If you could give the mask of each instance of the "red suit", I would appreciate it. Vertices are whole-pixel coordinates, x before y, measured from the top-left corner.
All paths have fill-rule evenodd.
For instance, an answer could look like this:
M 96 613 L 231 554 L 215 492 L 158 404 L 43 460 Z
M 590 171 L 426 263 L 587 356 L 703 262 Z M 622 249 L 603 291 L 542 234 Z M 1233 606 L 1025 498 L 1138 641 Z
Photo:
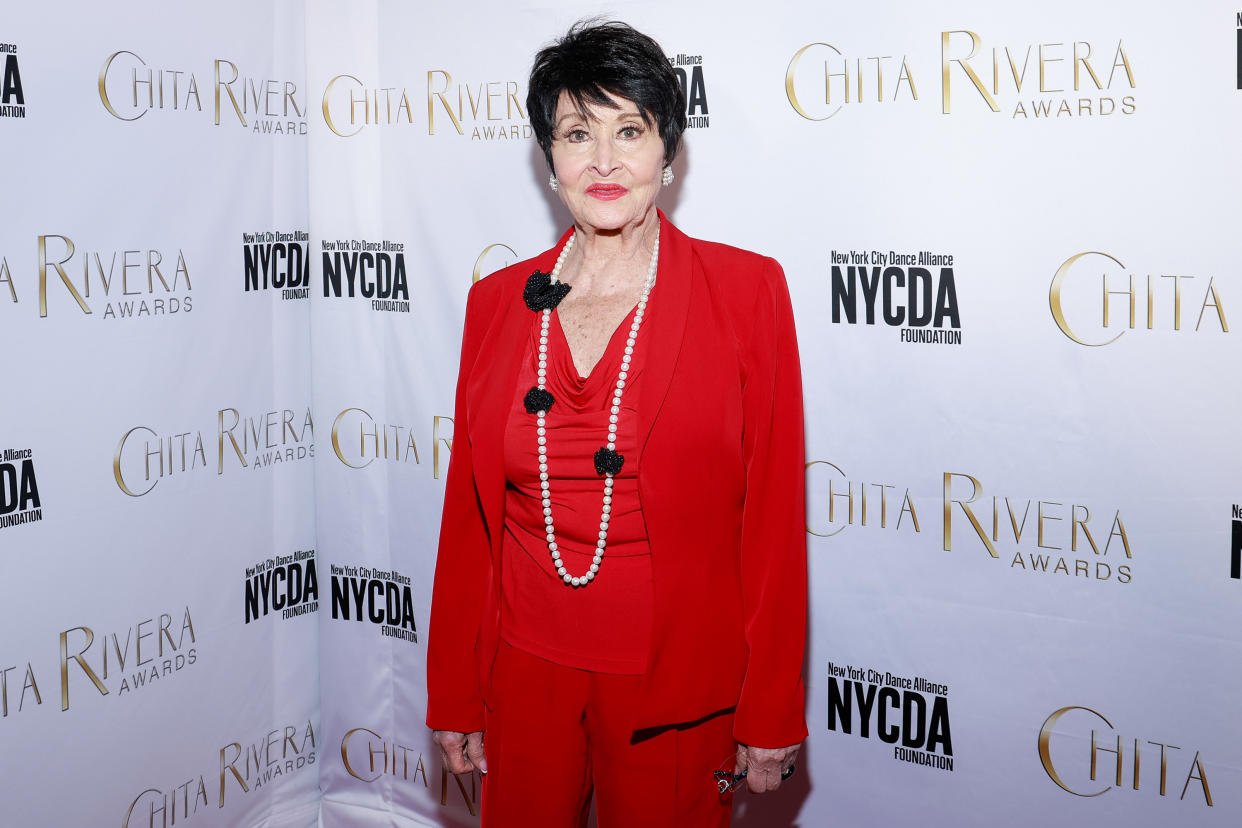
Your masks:
M 638 488 L 650 546 L 654 582 L 652 636 L 630 727 L 637 729 L 692 721 L 736 705 L 733 738 L 750 746 L 777 748 L 800 743 L 806 735 L 802 673 L 806 622 L 806 572 L 803 423 L 800 371 L 791 305 L 782 271 L 774 260 L 724 245 L 690 239 L 662 215 L 657 290 L 661 321 L 638 334 L 650 340 L 638 402 L 640 457 Z M 534 317 L 522 300 L 523 286 L 534 269 L 550 272 L 568 233 L 554 249 L 490 275 L 473 286 L 468 300 L 456 399 L 455 424 L 435 578 L 428 647 L 428 725 L 436 729 L 469 732 L 484 729 L 484 706 L 499 642 L 499 580 L 505 489 L 503 439 L 525 341 Z

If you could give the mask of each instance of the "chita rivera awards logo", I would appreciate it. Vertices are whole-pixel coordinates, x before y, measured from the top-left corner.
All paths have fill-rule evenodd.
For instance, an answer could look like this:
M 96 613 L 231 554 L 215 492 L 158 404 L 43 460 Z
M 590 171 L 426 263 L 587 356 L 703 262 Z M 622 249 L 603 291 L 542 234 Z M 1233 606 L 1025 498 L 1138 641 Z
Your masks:
M 471 141 L 508 141 L 529 139 L 534 136 L 523 103 L 526 94 L 523 85 L 515 80 L 465 80 L 459 75 L 457 79 L 446 69 L 431 69 L 426 74 L 428 135 L 453 134 L 464 137 L 468 135 Z
M 205 812 L 222 809 L 239 797 L 270 786 L 282 784 L 291 776 L 314 766 L 319 759 L 317 734 L 310 719 L 276 727 L 247 739 L 225 743 L 203 764 L 212 769 L 205 773 L 191 773 L 185 781 L 165 789 L 154 787 L 143 790 L 132 799 L 124 815 L 122 828 L 132 828 L 176 825 Z
M 418 643 L 412 593 L 412 579 L 395 569 L 384 570 L 357 565 L 345 565 L 329 564 L 331 582 L 331 617 L 335 620 L 357 622 L 377 627 L 381 636 L 398 639 L 411 643 Z
M 113 454 L 112 465 L 114 479 L 121 491 L 132 497 L 146 496 L 167 480 L 192 474 L 220 476 L 242 469 L 253 471 L 267 470 L 312 458 L 315 454 L 313 420 L 309 407 L 297 410 L 287 408 L 255 413 L 247 413 L 227 406 L 215 412 L 213 428 L 159 429 L 145 424 L 133 425 L 122 434 Z
M 1072 502 L 1055 496 L 1013 496 L 988 489 L 978 477 L 962 472 L 944 472 L 938 478 L 923 478 L 923 490 L 939 488 L 942 495 L 930 519 L 941 518 L 939 538 L 943 551 L 979 550 L 992 560 L 1007 561 L 1009 571 L 1065 580 L 1130 584 L 1133 579 L 1133 548 L 1120 507 Z M 816 460 L 807 463 L 807 532 L 815 537 L 832 538 L 848 530 L 894 533 L 909 538 L 921 537 L 928 518 L 926 506 L 917 506 L 909 484 L 855 478 L 830 461 Z
M 952 773 L 954 761 L 948 698 L 949 686 L 918 675 L 910 676 L 851 665 L 828 662 L 828 730 L 867 739 L 874 737 L 880 742 L 892 746 L 893 759 Z
M 245 568 L 244 597 L 244 624 L 278 613 L 283 620 L 315 612 L 318 608 L 318 586 L 314 549 L 293 551 L 290 555 L 277 555 L 259 561 Z
M 409 313 L 410 307 L 404 243 L 388 240 L 341 239 L 321 241 L 323 292 L 324 298 L 368 300 L 372 311 Z
M 0 667 L 0 715 L 4 717 L 37 709 L 43 704 L 43 691 L 59 689 L 60 711 L 68 711 L 82 696 L 120 698 L 136 693 L 146 693 L 182 675 L 198 662 L 199 644 L 189 606 L 174 611 L 150 616 L 118 630 L 83 625 L 70 627 L 58 633 L 58 671 L 48 670 L 46 661 L 27 659 Z
M 346 138 L 356 136 L 368 127 L 386 127 L 404 124 L 412 126 L 415 122 L 410 95 L 405 87 L 370 85 L 353 74 L 338 74 L 331 78 L 325 86 L 321 100 L 321 111 L 325 124 L 334 135 Z M 419 101 L 416 94 L 414 100 Z
M 422 465 L 415 427 L 406 424 L 385 422 L 366 409 L 359 407 L 347 407 L 340 411 L 333 420 L 331 434 L 333 452 L 340 462 L 351 469 L 362 469 L 372 466 L 377 460 L 389 464 L 409 464 Z M 452 418 L 433 414 L 430 432 L 432 477 L 438 480 L 446 469 L 452 439 Z
M 1085 251 L 1070 256 L 1056 270 L 1049 287 L 1049 307 L 1054 321 L 1062 334 L 1079 345 L 1095 347 L 1113 344 L 1130 332 L 1137 336 L 1150 332 L 1198 334 L 1230 333 L 1220 286 L 1212 274 L 1163 273 L 1129 268 L 1112 254 L 1095 251 Z
M 346 73 L 334 75 L 325 86 L 321 101 L 321 111 L 325 124 L 334 135 L 349 139 L 368 130 L 416 125 L 424 115 L 427 135 L 455 135 L 481 142 L 503 142 L 532 138 L 533 134 L 523 103 L 525 92 L 517 80 L 465 80 L 446 69 L 436 68 L 425 72 L 425 86 L 408 84 L 388 85 Z
M 213 119 L 214 125 L 240 127 L 252 133 L 291 136 L 307 134 L 305 94 L 291 80 L 270 78 L 251 73 L 228 59 L 216 59 L 207 67 L 169 67 L 159 59 L 148 60 L 134 51 L 118 50 L 108 55 L 101 66 L 97 82 L 99 98 L 105 110 L 119 120 L 132 122 L 153 114 L 159 117 L 188 117 L 199 119 L 206 115 Z
M 1009 567 L 1029 572 L 1128 584 L 1132 581 L 1132 548 L 1120 508 L 1070 502 L 1063 498 L 1022 498 L 994 493 L 988 498 L 986 487 L 976 478 L 966 473 L 946 472 L 943 476 L 943 550 L 953 551 L 955 516 L 965 519 L 966 526 L 959 530 L 959 546 L 982 546 L 993 559 L 1001 559 L 1002 546 L 1011 545 L 1015 548 Z
M 1077 119 L 1133 114 L 1137 109 L 1135 71 L 1123 40 L 1106 34 L 1081 38 L 1063 35 L 998 43 L 970 29 L 959 29 L 923 36 L 910 51 L 889 46 L 857 49 L 841 42 L 811 41 L 795 50 L 786 68 L 785 95 L 793 110 L 804 119 L 824 122 L 849 107 L 921 103 L 920 95 L 939 94 L 941 114 L 986 113 L 1006 114 L 1013 120 Z
M 245 292 L 278 291 L 283 300 L 306 299 L 309 294 L 310 274 L 310 260 L 309 237 L 305 231 L 256 230 L 252 233 L 242 232 L 244 272 L 244 288 Z
M 57 234 L 37 236 L 36 256 L 29 262 L 28 279 L 23 282 L 20 273 L 15 277 L 7 256 L 0 256 L 0 300 L 7 294 L 15 305 L 23 296 L 28 303 L 33 292 L 39 318 L 51 315 L 83 315 L 106 320 L 137 320 L 164 317 L 182 318 L 194 309 L 191 266 L 184 251 L 176 245 L 126 242 L 120 245 Z
M 1089 707 L 1072 705 L 1053 711 L 1039 728 L 1037 743 L 1039 761 L 1049 779 L 1065 792 L 1084 798 L 1098 797 L 1114 791 L 1138 792 L 1143 795 L 1173 796 L 1189 804 L 1199 802 L 1208 808 L 1214 805 L 1202 753 L 1185 747 L 1185 742 L 1179 738 L 1179 745 L 1122 732 L 1104 714 Z
M 403 744 L 403 740 L 387 737 L 367 726 L 355 726 L 346 731 L 341 742 L 340 753 L 345 770 L 353 778 L 368 784 L 379 782 L 384 785 L 409 784 L 417 787 L 420 782 L 424 791 L 431 791 L 427 768 L 429 763 L 419 748 Z M 481 790 L 481 775 L 476 772 L 468 773 L 469 789 L 460 775 L 451 773 L 443 763 L 439 760 L 439 802 L 442 807 L 450 807 L 450 777 L 454 782 L 462 803 L 470 816 L 478 816 Z
M 802 46 L 793 53 L 787 66 L 785 80 L 786 98 L 796 113 L 803 118 L 812 121 L 824 121 L 838 115 L 845 106 L 864 102 L 891 103 L 903 100 L 917 102 L 919 97 L 909 57 L 903 53 L 898 59 L 891 54 L 870 57 L 854 56 L 830 42 L 814 41 Z M 885 84 L 886 69 L 888 80 Z
M 25 100 L 19 63 L 17 45 L 10 43 L 0 43 L 0 55 L 2 66 L 2 74 L 0 74 L 0 118 L 26 118 Z
M 19 525 L 43 520 L 42 506 L 36 475 L 32 448 L 4 448 L 0 453 L 0 530 Z
M 870 250 L 834 251 L 830 251 L 830 287 L 833 324 L 897 327 L 901 342 L 958 345 L 962 342 L 960 314 L 952 255 L 929 251 L 909 252 Z

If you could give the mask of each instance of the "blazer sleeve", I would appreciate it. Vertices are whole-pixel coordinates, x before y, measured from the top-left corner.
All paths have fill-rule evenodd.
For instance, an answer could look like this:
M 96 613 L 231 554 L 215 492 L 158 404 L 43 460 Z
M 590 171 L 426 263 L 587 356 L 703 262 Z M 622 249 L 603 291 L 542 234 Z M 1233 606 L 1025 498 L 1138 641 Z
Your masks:
M 473 732 L 484 728 L 483 698 L 476 658 L 476 648 L 491 577 L 491 557 L 487 529 L 473 471 L 470 424 L 466 396 L 467 381 L 478 357 L 485 326 L 484 299 L 477 283 L 468 297 L 454 412 L 454 433 L 448 470 L 433 588 L 427 652 L 427 725 L 434 729 Z
M 745 462 L 746 488 L 742 523 L 741 570 L 748 662 L 733 727 L 736 741 L 752 746 L 776 749 L 800 743 L 807 736 L 804 687 L 802 673 L 806 639 L 807 573 L 805 523 L 805 464 L 801 375 L 792 309 L 784 274 L 777 262 L 766 258 L 751 312 L 753 323 L 743 347 L 743 458 Z

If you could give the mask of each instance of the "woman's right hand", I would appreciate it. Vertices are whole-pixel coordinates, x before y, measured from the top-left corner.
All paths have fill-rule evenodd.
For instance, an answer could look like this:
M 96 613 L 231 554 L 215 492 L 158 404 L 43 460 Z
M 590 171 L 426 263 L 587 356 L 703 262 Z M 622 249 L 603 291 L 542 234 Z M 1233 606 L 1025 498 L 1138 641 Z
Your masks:
M 444 763 L 453 774 L 467 773 L 477 769 L 483 774 L 487 774 L 487 764 L 484 749 L 483 731 L 465 733 L 452 731 L 434 730 L 432 739 L 439 746 Z

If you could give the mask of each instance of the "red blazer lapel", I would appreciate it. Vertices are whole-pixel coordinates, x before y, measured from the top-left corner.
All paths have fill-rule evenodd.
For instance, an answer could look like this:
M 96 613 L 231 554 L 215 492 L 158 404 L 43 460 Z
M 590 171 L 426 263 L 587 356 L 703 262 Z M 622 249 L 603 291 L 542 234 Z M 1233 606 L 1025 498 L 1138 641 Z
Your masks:
M 690 239 L 670 222 L 663 212 L 659 211 L 661 223 L 660 248 L 656 285 L 650 300 L 654 307 L 658 302 L 658 324 L 640 330 L 639 336 L 650 336 L 645 352 L 648 362 L 640 391 L 638 439 L 640 447 L 645 446 L 670 386 L 681 349 L 691 297 L 693 281 L 696 277 Z

